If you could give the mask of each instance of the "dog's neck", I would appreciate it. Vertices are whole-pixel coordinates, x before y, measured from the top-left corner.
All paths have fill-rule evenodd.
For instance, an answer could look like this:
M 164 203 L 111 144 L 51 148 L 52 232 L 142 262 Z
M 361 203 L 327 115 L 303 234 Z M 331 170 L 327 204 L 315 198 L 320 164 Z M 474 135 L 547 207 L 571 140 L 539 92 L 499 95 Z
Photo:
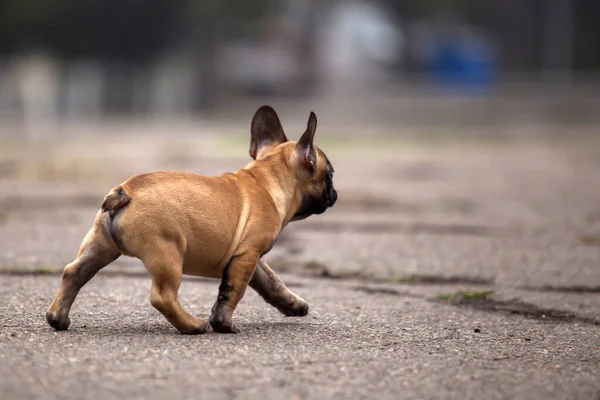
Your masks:
M 296 192 L 297 184 L 297 179 L 294 172 L 284 163 L 277 163 L 276 166 L 287 166 L 280 168 L 273 168 L 272 165 L 262 160 L 256 160 L 247 165 L 244 169 L 251 173 L 255 178 L 260 186 L 264 188 L 270 195 L 277 209 L 283 227 L 291 220 L 299 205 Z

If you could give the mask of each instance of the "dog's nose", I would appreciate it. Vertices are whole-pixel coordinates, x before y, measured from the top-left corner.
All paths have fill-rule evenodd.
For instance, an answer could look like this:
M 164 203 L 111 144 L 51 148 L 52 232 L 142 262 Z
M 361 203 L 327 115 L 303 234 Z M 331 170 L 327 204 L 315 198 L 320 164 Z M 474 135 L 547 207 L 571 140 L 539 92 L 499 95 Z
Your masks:
M 337 200 L 338 196 L 337 191 L 334 189 L 332 189 L 332 194 L 330 202 L 330 207 L 334 205 Z

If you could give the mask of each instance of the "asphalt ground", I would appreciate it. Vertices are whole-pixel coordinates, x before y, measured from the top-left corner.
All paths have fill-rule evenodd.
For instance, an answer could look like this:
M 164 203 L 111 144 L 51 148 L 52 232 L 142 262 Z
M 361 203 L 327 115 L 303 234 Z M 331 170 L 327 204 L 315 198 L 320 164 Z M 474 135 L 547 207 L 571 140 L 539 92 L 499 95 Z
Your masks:
M 78 398 L 340 398 L 385 398 L 600 399 L 600 142 L 597 136 L 456 139 L 444 137 L 412 139 L 323 139 L 322 146 L 336 168 L 335 184 L 341 197 L 335 207 L 323 215 L 290 225 L 266 259 L 289 285 L 312 305 L 307 318 L 285 318 L 249 290 L 234 316 L 242 332 L 236 335 L 207 334 L 199 336 L 180 336 L 149 303 L 150 280 L 138 260 L 122 258 L 106 268 L 83 289 L 73 307 L 69 332 L 53 332 L 43 316 L 59 285 L 61 267 L 72 259 L 106 191 L 132 174 L 157 169 L 181 169 L 211 175 L 245 165 L 248 144 L 234 136 L 145 136 L 135 132 L 119 139 L 90 136 L 65 137 L 33 145 L 4 140 L 0 153 L 0 391 L 1 399 Z M 217 295 L 218 281 L 187 279 L 181 291 L 183 306 L 194 315 L 206 317 Z
M 310 302 L 312 311 L 304 318 L 283 317 L 253 292 L 248 293 L 235 314 L 241 333 L 233 335 L 210 333 L 197 336 L 180 335 L 148 302 L 150 278 L 98 276 L 82 291 L 71 313 L 72 325 L 67 332 L 55 332 L 44 322 L 45 309 L 58 285 L 57 278 L 36 276 L 1 276 L 0 372 L 2 399 L 195 398 L 345 398 L 361 399 L 384 398 L 433 399 L 437 398 L 596 399 L 600 394 L 600 326 L 589 323 L 529 317 L 504 311 L 483 311 L 466 305 L 452 305 L 422 296 L 367 290 L 369 286 L 359 282 L 284 277 L 290 287 Z M 183 306 L 196 315 L 206 317 L 216 297 L 218 281 L 186 280 L 181 289 Z

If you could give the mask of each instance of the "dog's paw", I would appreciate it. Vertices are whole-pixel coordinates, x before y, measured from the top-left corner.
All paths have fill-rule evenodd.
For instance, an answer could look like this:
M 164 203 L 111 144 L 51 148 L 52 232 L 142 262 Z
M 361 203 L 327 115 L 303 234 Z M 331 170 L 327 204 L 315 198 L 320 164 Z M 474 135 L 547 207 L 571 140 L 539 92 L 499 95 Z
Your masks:
M 239 333 L 239 330 L 235 324 L 230 324 L 232 325 L 212 325 L 214 331 L 220 333 L 234 334 Z
M 237 333 L 240 331 L 230 318 L 226 318 L 226 317 L 220 314 L 212 314 L 210 318 L 210 324 L 215 332 L 222 333 Z
M 53 328 L 58 331 L 67 330 L 70 324 L 70 320 L 68 316 L 66 317 L 60 318 L 54 314 L 50 312 L 46 312 L 46 319 L 49 325 Z
M 307 315 L 309 311 L 309 304 L 302 300 L 298 300 L 291 305 L 286 307 L 278 308 L 279 311 L 286 316 L 291 317 L 302 317 Z
M 194 324 L 188 327 L 182 327 L 178 329 L 181 334 L 193 335 L 206 333 L 208 331 L 209 325 L 208 321 L 204 320 L 197 320 Z

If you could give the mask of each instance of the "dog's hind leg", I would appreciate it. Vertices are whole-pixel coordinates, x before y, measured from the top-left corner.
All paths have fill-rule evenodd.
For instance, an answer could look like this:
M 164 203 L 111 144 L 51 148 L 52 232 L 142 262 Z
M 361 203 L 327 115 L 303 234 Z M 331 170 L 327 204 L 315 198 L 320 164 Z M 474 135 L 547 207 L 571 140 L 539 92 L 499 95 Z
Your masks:
M 309 306 L 307 302 L 291 291 L 286 286 L 262 258 L 258 262 L 256 270 L 249 284 L 265 301 L 275 307 L 283 314 L 287 316 L 304 316 L 308 314 Z
M 46 318 L 51 327 L 57 330 L 66 330 L 70 325 L 69 313 L 72 305 L 81 288 L 101 269 L 115 260 L 122 254 L 110 239 L 107 234 L 101 222 L 100 213 L 96 219 L 94 226 L 86 235 L 81 245 L 76 259 L 64 267 L 61 285 L 55 297 L 46 314 Z
M 141 258 L 144 264 L 152 276 L 152 286 L 150 298 L 151 303 L 180 333 L 187 334 L 198 334 L 205 333 L 208 329 L 208 321 L 198 319 L 191 315 L 183 309 L 178 299 L 178 292 L 182 278 L 182 262 L 180 253 L 175 245 L 165 244 L 153 248 L 153 252 L 147 256 Z

